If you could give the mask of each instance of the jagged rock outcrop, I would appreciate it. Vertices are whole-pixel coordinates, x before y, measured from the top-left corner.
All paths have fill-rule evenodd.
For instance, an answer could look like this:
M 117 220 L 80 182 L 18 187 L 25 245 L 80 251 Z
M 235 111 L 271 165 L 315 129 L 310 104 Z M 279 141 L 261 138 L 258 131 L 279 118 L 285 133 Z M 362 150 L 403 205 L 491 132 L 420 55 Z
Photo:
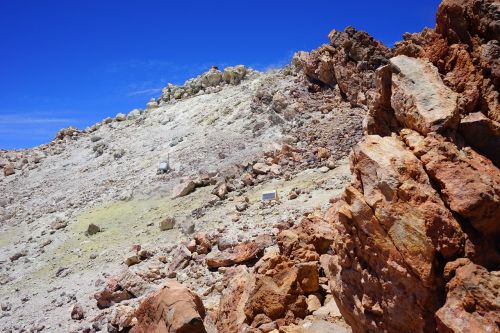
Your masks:
M 331 287 L 342 313 L 355 332 L 401 331 L 410 332 L 432 331 L 434 312 L 438 309 L 440 281 L 438 274 L 441 258 L 453 258 L 462 252 L 464 237 L 459 225 L 434 189 L 421 163 L 404 145 L 397 137 L 367 136 L 354 150 L 352 157 L 353 184 L 347 188 L 340 201 L 336 203 L 329 215 L 329 220 L 334 226 L 337 234 L 333 247 L 333 255 L 327 266 L 327 274 L 330 278 Z
M 465 113 L 473 112 L 479 110 L 494 121 L 500 121 L 499 89 L 500 79 L 500 47 L 499 43 L 500 33 L 500 21 L 499 17 L 500 7 L 498 1 L 490 0 L 444 0 L 438 9 L 435 30 L 427 29 L 420 33 L 410 34 L 405 34 L 404 41 L 396 44 L 395 53 L 427 59 L 435 65 L 444 77 L 444 82 L 460 95 L 461 107 Z
M 304 72 L 311 82 L 311 90 L 338 88 L 352 105 L 366 105 L 369 109 L 364 125 L 367 136 L 353 148 L 351 159 L 352 181 L 323 219 L 304 219 L 299 226 L 278 233 L 279 253 L 264 256 L 253 269 L 238 269 L 221 300 L 217 319 L 218 331 L 231 332 L 259 327 L 252 323 L 263 315 L 283 331 L 294 319 L 301 318 L 301 298 L 314 290 L 301 290 L 299 281 L 294 280 L 299 266 L 320 264 L 322 270 L 309 270 L 307 278 L 313 280 L 326 277 L 338 307 L 354 332 L 423 332 L 494 331 L 498 329 L 499 298 L 494 291 L 498 286 L 499 249 L 497 242 L 500 225 L 500 188 L 498 162 L 498 57 L 499 7 L 497 2 L 485 0 L 444 0 L 439 9 L 436 29 L 407 36 L 391 51 L 364 33 L 348 27 L 345 32 L 334 31 L 329 35 L 331 42 L 308 54 L 296 53 L 291 69 Z
M 248 75 L 250 75 L 255 71 L 242 65 L 231 67 L 226 67 L 222 72 L 215 66 L 208 71 L 195 78 L 186 81 L 183 86 L 178 86 L 170 84 L 165 88 L 163 89 L 161 97 L 159 99 L 159 104 L 182 99 L 188 98 L 188 97 L 220 91 L 220 90 L 224 84 L 237 85 Z
M 312 80 L 331 87 L 338 85 L 340 90 L 352 105 L 367 105 L 368 101 L 372 99 L 375 86 L 373 79 L 374 71 L 380 66 L 387 63 L 392 54 L 391 50 L 386 47 L 365 32 L 349 27 L 342 31 L 333 30 L 329 35 L 330 45 L 324 45 L 313 51 L 307 56 L 300 54 L 295 58 L 295 62 L 303 61 L 302 66 L 305 74 Z
M 497 105 L 498 92 L 492 72 L 479 62 L 478 51 L 490 48 L 498 30 L 498 2 L 473 0 L 469 1 L 444 1 L 440 6 L 436 31 L 427 30 L 419 34 L 410 35 L 394 49 L 397 56 L 390 59 L 390 65 L 379 67 L 375 75 L 376 91 L 364 126 L 369 135 L 354 147 L 351 159 L 353 182 L 331 209 L 327 217 L 337 232 L 325 270 L 342 314 L 355 332 L 431 332 L 437 329 L 446 332 L 495 330 L 495 312 L 500 305 L 498 296 L 485 297 L 496 284 L 500 259 L 497 241 L 500 224 L 500 171 L 496 165 L 498 157 Z M 470 263 L 457 269 L 457 275 L 445 288 L 446 272 L 456 258 Z M 475 283 L 486 285 L 471 293 L 463 300 L 465 289 Z M 490 66 L 496 62 L 487 60 Z

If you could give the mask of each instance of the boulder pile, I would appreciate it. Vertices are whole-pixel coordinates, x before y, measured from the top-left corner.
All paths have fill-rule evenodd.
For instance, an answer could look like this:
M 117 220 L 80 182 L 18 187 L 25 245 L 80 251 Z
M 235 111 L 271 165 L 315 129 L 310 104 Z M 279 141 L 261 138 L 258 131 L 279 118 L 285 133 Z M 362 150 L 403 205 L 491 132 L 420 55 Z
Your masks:
M 279 251 L 265 256 L 250 270 L 241 268 L 235 273 L 222 297 L 216 318 L 217 329 L 222 332 L 268 332 L 268 324 L 282 332 L 289 332 L 288 325 L 299 325 L 308 314 L 307 300 L 320 291 L 319 280 L 326 281 L 342 315 L 354 332 L 492 332 L 498 330 L 500 303 L 498 295 L 500 258 L 498 244 L 500 224 L 500 171 L 498 167 L 498 81 L 495 70 L 498 57 L 487 58 L 498 45 L 498 4 L 488 0 L 445 1 L 439 7 L 436 30 L 409 36 L 393 50 L 387 49 L 367 35 L 351 28 L 330 34 L 331 43 L 309 54 L 299 53 L 294 60 L 294 66 L 301 68 L 313 83 L 321 87 L 338 87 L 352 105 L 365 105 L 369 111 L 364 123 L 366 135 L 353 149 L 351 156 L 352 182 L 323 218 L 306 219 L 295 229 L 282 231 L 278 236 Z
M 208 71 L 196 77 L 186 81 L 183 86 L 178 86 L 170 84 L 163 89 L 161 97 L 159 99 L 159 104 L 182 99 L 194 96 L 199 95 L 217 92 L 226 84 L 233 85 L 238 85 L 247 75 L 251 75 L 255 71 L 242 65 L 231 67 L 226 67 L 222 72 L 215 66 Z

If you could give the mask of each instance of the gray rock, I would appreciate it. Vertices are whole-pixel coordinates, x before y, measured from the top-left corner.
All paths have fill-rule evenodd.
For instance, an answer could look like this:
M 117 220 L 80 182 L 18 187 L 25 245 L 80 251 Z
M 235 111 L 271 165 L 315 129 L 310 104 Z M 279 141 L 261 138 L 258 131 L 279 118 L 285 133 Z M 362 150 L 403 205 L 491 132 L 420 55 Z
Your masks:
M 168 217 L 159 222 L 159 227 L 161 231 L 163 231 L 170 230 L 174 228 L 175 224 L 175 219 L 172 217 Z
M 88 226 L 86 233 L 88 236 L 94 235 L 101 231 L 100 227 L 92 223 Z
M 140 117 L 141 113 L 141 110 L 137 109 L 136 109 L 132 110 L 132 111 L 128 113 L 127 118 L 128 119 L 135 119 L 139 117 Z

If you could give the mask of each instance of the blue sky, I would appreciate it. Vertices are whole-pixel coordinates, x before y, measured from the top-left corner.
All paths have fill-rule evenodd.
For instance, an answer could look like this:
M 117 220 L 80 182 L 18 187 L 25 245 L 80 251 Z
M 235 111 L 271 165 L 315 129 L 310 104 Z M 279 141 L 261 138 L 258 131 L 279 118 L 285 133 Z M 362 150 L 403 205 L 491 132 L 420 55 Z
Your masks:
M 349 25 L 368 32 L 389 46 L 401 38 L 402 33 L 419 31 L 425 26 L 433 27 L 439 0 L 410 1 L 406 0 L 392 1 L 269 1 L 181 1 L 151 0 L 147 1 L 119 0 L 0 0 L 0 148 L 25 148 L 48 142 L 53 138 L 58 129 L 72 125 L 82 128 L 120 112 L 126 113 L 136 107 L 143 107 L 150 98 L 159 96 L 162 87 L 169 82 L 179 84 L 215 65 L 222 67 L 241 63 L 262 70 L 288 63 L 294 51 L 314 49 L 327 41 L 327 35 L 331 29 L 343 29 Z

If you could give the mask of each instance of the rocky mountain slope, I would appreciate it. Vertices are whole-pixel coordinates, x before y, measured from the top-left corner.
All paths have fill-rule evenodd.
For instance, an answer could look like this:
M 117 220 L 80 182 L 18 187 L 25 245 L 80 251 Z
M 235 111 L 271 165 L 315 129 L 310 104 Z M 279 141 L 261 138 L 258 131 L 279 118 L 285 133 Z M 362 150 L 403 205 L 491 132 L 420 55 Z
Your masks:
M 0 328 L 7 332 L 360 332 L 499 332 L 500 328 L 500 247 L 500 145 L 499 106 L 500 2 L 489 0 L 444 0 L 438 10 L 436 28 L 408 35 L 391 50 L 354 27 L 329 33 L 330 42 L 309 53 L 298 52 L 290 65 L 276 72 L 259 73 L 241 66 L 210 70 L 181 87 L 167 86 L 159 100 L 149 102 L 146 109 L 108 119 L 86 130 L 64 129 L 52 143 L 29 150 L 1 152 L 0 192 L 7 193 L 0 203 L 0 290 L 5 296 L 1 303 Z M 158 172 L 159 163 L 168 158 L 172 171 Z M 278 196 L 278 200 L 262 201 L 262 194 Z

